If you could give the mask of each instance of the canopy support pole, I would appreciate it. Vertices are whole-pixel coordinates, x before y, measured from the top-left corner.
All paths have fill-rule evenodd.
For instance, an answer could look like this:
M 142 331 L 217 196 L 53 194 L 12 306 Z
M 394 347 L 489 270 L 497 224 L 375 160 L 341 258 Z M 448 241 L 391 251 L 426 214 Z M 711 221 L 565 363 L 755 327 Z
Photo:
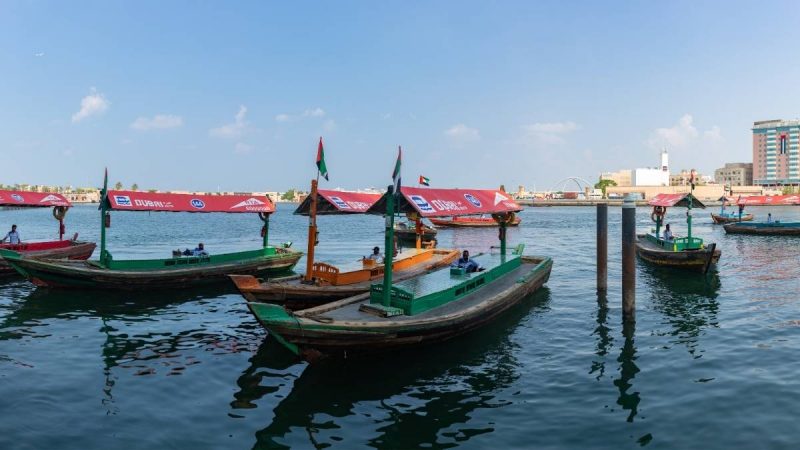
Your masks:
M 100 264 L 105 267 L 108 267 L 108 254 L 106 248 L 106 217 L 108 213 L 106 204 L 107 202 L 107 173 L 104 181 L 104 185 L 100 197 L 101 225 L 100 229 L 101 231 L 100 254 Z
M 63 238 L 65 230 L 63 219 L 64 218 L 60 219 L 59 220 L 59 239 L 60 241 L 64 239 Z
M 385 251 L 384 264 L 383 293 L 382 304 L 384 306 L 389 307 L 391 302 L 392 272 L 393 259 L 394 255 L 393 249 L 394 237 L 394 216 L 395 202 L 393 186 L 388 186 L 387 195 L 385 223 Z
M 423 229 L 421 219 L 418 215 L 415 220 L 416 234 L 416 248 L 417 250 L 421 250 L 422 239 L 423 233 Z
M 311 191 L 309 195 L 311 196 L 311 203 L 309 220 L 307 251 L 305 282 L 311 282 L 313 279 L 314 250 L 317 243 L 317 226 L 316 222 L 317 204 L 317 192 L 318 180 L 311 180 Z
M 265 213 L 262 219 L 264 223 L 263 228 L 263 248 L 267 248 L 268 247 L 269 225 L 269 221 L 270 215 Z
M 689 243 L 689 247 L 692 248 L 692 207 L 693 201 L 692 203 L 694 186 L 692 182 L 691 187 L 690 195 L 688 199 L 687 222 L 687 232 Z
M 506 234 L 507 228 L 507 224 L 505 220 L 500 222 L 500 244 L 501 256 L 503 260 L 505 260 L 507 249 Z

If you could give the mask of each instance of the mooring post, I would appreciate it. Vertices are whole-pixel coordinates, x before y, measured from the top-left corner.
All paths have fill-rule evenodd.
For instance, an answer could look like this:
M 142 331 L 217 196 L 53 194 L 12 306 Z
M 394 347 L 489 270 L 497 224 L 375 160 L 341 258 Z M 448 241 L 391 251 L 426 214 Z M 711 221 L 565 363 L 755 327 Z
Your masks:
M 635 294 L 636 272 L 635 260 L 636 222 L 636 207 L 635 202 L 630 194 L 625 197 L 622 207 L 622 298 L 623 320 L 628 321 L 635 321 Z
M 597 210 L 597 292 L 605 292 L 607 289 L 607 243 L 608 219 L 608 203 L 597 203 Z

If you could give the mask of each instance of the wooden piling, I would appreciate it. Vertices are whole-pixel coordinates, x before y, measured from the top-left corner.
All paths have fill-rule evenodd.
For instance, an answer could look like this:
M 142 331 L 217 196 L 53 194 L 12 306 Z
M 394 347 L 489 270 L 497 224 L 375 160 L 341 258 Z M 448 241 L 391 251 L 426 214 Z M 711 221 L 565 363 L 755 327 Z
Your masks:
M 628 195 L 623 202 L 622 211 L 622 299 L 623 321 L 635 321 L 635 312 L 636 254 L 636 206 L 632 197 Z
M 605 292 L 607 289 L 607 249 L 608 215 L 608 203 L 599 203 L 597 206 L 597 241 L 596 245 L 597 255 L 597 292 Z

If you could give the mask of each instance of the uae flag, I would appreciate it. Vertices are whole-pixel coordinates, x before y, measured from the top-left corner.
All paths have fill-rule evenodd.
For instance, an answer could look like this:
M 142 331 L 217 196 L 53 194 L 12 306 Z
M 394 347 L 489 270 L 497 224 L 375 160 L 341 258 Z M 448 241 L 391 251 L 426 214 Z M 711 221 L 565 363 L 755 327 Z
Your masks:
M 324 154 L 323 142 L 322 137 L 320 137 L 317 154 L 316 161 L 316 166 L 317 164 L 319 174 L 325 178 L 325 180 L 329 180 L 328 173 L 325 161 Z
M 426 186 L 430 186 L 430 181 L 427 177 L 420 175 L 419 178 L 419 184 L 422 185 Z
M 392 176 L 394 187 L 394 192 L 399 194 L 401 183 L 401 164 L 402 150 L 400 146 L 398 148 L 398 154 L 394 170 Z

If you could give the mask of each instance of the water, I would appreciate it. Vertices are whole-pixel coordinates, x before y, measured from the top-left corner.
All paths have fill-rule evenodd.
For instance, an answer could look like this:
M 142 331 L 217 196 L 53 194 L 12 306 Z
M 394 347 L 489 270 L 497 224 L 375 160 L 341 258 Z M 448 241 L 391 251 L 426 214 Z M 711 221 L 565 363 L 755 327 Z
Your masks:
M 553 256 L 555 263 L 548 286 L 488 328 L 448 343 L 368 360 L 311 366 L 297 361 L 267 336 L 247 311 L 242 299 L 226 287 L 175 293 L 82 293 L 39 290 L 20 280 L 0 283 L 0 449 L 93 448 L 485 448 L 795 448 L 800 434 L 795 422 L 800 412 L 800 373 L 799 239 L 728 236 L 703 213 L 697 211 L 695 234 L 717 243 L 723 254 L 717 273 L 706 278 L 639 265 L 637 284 L 637 320 L 635 328 L 623 328 L 620 318 L 620 209 L 611 209 L 609 216 L 609 298 L 597 298 L 594 287 L 594 208 L 553 208 L 525 209 L 521 228 L 510 230 L 510 241 L 527 243 L 527 253 Z M 168 256 L 172 249 L 193 247 L 201 240 L 212 253 L 258 247 L 260 222 L 250 215 L 114 213 L 108 241 L 115 258 Z M 381 217 L 321 217 L 319 260 L 350 263 L 383 241 Z M 24 239 L 51 237 L 57 226 L 46 210 L 0 211 L 0 228 L 16 222 Z M 271 242 L 293 241 L 296 247 L 304 248 L 306 219 L 291 215 L 290 205 L 281 205 L 271 221 Z M 440 244 L 481 252 L 496 244 L 497 230 L 444 230 L 439 233 Z M 75 207 L 67 215 L 68 235 L 78 230 L 85 239 L 97 239 L 98 211 L 92 207 Z M 770 211 L 781 220 L 800 220 L 800 208 L 751 208 L 758 218 Z M 684 231 L 683 210 L 670 209 L 667 219 L 679 234 Z M 638 210 L 639 230 L 649 229 L 649 210 Z

